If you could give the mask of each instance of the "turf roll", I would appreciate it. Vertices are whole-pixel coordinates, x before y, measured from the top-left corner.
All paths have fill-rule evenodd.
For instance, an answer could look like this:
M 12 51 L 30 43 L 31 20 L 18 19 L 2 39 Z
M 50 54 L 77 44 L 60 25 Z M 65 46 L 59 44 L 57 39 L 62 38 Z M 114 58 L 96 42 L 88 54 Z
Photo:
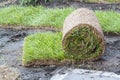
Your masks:
M 66 18 L 64 22 L 63 28 L 62 45 L 62 46 L 64 50 L 65 54 L 67 54 L 72 58 L 76 60 L 83 61 L 89 61 L 87 60 L 91 61 L 99 59 L 103 54 L 105 49 L 105 42 L 103 33 L 99 23 L 93 11 L 85 8 L 82 8 L 78 9 L 74 11 L 69 15 Z

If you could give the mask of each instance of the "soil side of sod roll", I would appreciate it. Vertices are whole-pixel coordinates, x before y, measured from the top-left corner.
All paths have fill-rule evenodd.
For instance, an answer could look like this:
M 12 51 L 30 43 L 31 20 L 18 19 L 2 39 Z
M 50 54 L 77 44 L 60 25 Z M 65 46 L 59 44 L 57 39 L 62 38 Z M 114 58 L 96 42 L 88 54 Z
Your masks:
M 102 30 L 98 21 L 93 11 L 85 8 L 82 8 L 78 9 L 73 12 L 66 18 L 64 23 L 63 30 L 62 45 L 66 55 L 67 53 L 72 58 L 76 60 L 84 61 L 88 61 L 89 59 L 89 61 L 96 60 L 100 58 L 104 52 L 105 48 L 105 44 L 104 37 Z

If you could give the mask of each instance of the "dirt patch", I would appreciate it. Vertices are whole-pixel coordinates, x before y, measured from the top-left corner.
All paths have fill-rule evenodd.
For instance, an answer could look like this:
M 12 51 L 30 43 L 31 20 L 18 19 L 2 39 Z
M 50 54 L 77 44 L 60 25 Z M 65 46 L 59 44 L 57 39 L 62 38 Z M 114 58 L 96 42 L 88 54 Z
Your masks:
M 79 7 L 89 8 L 93 10 L 112 10 L 120 12 L 120 3 L 113 3 L 109 4 L 99 3 L 94 3 L 80 2 L 69 0 L 56 0 L 52 2 L 47 1 L 49 2 L 44 3 L 44 0 L 41 4 L 44 6 L 45 6 L 49 8 L 54 8 L 58 7 L 61 8 L 68 7 L 81 8 Z M 19 0 L 6 0 L 4 1 L 0 1 L 0 7 L 3 7 L 13 5 L 19 5 Z
M 48 80 L 50 79 L 53 74 L 54 76 L 54 71 L 63 67 L 65 65 L 59 66 L 60 67 L 54 65 L 44 66 L 38 66 L 38 68 L 26 68 L 22 66 L 22 59 L 21 61 L 23 43 L 24 37 L 28 35 L 33 34 L 37 32 L 45 32 L 49 30 L 35 29 L 36 30 L 31 29 L 33 30 L 16 29 L 12 29 L 8 28 L 9 29 L 0 28 L 0 60 L 0 64 L 6 64 L 12 67 L 14 67 L 18 69 L 21 74 L 20 77 L 23 80 L 40 80 L 38 79 L 44 80 Z M 106 71 L 111 71 L 120 74 L 120 36 L 111 36 L 107 35 L 106 38 L 106 48 L 105 53 L 100 60 L 99 60 L 92 62 L 85 62 L 81 63 L 78 65 L 70 64 L 69 67 L 79 68 L 92 69 Z
M 10 66 L 13 67 L 17 68 L 21 74 L 20 76 L 21 80 L 40 80 L 38 79 L 42 78 L 42 80 L 49 80 L 50 72 L 48 71 L 50 71 L 54 68 L 50 67 L 46 67 L 48 66 L 41 68 L 43 67 L 39 68 L 26 68 L 22 67 L 22 59 L 21 61 L 22 57 L 21 59 L 22 55 L 22 49 L 24 37 L 30 34 L 33 34 L 37 32 L 45 32 L 48 30 L 43 30 L 39 29 L 35 30 L 30 30 L 16 29 L 12 29 L 10 28 L 6 29 L 0 28 L 0 65 L 1 65 L 5 64 Z
M 47 3 L 45 6 L 49 8 L 53 8 L 57 7 L 61 8 L 68 7 L 81 8 L 79 7 L 88 8 L 94 10 L 111 10 L 118 11 L 119 13 L 120 9 L 120 3 L 113 4 L 109 4 L 97 3 L 87 3 L 83 2 L 79 3 L 81 2 L 69 1 L 65 2 L 67 1 L 59 1 L 61 2 L 57 1 L 53 3 Z
M 0 0 L 0 7 L 2 7 L 15 4 L 17 3 L 17 0 Z

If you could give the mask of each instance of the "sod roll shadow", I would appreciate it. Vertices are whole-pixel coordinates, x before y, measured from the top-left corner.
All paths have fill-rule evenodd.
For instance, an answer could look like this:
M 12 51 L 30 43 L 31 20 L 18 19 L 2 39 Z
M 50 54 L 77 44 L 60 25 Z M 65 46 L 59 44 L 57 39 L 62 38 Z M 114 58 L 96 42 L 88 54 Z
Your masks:
M 78 9 L 73 12 L 65 19 L 64 23 L 63 30 L 62 45 L 65 52 L 65 54 L 67 54 L 72 58 L 76 60 L 86 61 L 91 60 L 95 60 L 101 57 L 104 52 L 105 47 L 104 36 L 102 30 L 98 21 L 93 11 L 85 8 L 81 8 L 79 9 Z

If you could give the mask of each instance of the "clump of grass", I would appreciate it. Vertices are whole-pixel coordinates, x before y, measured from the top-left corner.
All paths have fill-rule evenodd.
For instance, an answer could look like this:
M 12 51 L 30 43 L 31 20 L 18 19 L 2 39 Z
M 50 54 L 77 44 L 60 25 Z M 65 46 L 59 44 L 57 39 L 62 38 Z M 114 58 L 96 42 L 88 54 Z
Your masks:
M 61 29 L 63 27 L 63 23 L 66 17 L 69 14 L 73 11 L 74 11 L 74 8 L 65 8 L 61 9 L 57 8 L 51 9 L 53 8 L 47 8 L 40 6 L 35 7 L 31 6 L 26 7 L 16 6 L 9 6 L 11 7 L 1 8 L 0 9 L 0 24 L 5 25 L 13 25 L 15 26 L 20 25 L 28 27 L 51 27 Z M 112 11 L 95 11 L 95 13 L 103 29 L 103 31 L 108 32 L 113 32 L 120 33 L 120 21 L 119 23 L 120 19 L 120 13 Z
M 55 60 L 60 61 L 64 59 L 65 57 L 64 53 L 62 49 L 61 42 L 62 35 L 61 33 L 57 33 L 48 32 L 44 33 L 39 33 L 31 35 L 25 38 L 25 40 L 23 50 L 23 62 L 27 63 L 28 62 L 35 60 Z
M 119 27 L 120 23 L 120 13 L 119 13 L 112 11 L 103 11 L 105 12 L 101 11 L 95 11 L 97 17 L 104 32 L 109 32 L 120 33 L 120 25 Z
M 60 8 L 51 9 L 40 6 L 35 7 L 31 6 L 27 7 L 13 6 L 12 6 L 5 8 L 1 8 L 0 11 L 0 24 L 5 25 L 20 25 L 25 26 L 29 27 L 27 26 L 40 27 L 49 27 L 62 28 L 63 23 L 66 16 L 73 11 L 73 8 L 69 8 L 59 9 Z
M 87 60 L 92 60 L 97 58 L 101 56 L 103 52 L 102 49 L 103 51 L 103 47 L 101 43 L 101 40 L 97 37 L 100 36 L 95 33 L 97 32 L 95 32 L 90 28 L 86 26 L 79 26 L 81 27 L 77 27 L 73 29 L 72 28 L 72 32 L 71 30 L 68 35 L 64 37 L 63 42 L 63 47 L 65 51 L 65 53 L 71 55 L 73 59 L 78 60 L 84 60 L 82 61 Z

